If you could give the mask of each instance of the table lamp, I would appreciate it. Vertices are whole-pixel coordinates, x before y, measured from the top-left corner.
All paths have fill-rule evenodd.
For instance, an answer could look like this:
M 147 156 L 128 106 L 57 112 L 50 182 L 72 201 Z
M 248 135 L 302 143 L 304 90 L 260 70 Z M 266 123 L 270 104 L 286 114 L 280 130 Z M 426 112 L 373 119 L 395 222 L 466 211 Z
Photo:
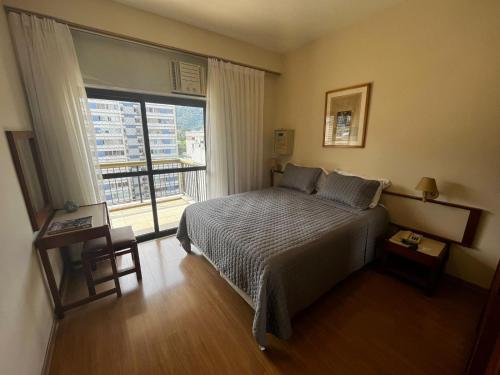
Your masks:
M 282 166 L 280 160 L 277 158 L 275 157 L 271 159 L 271 169 L 275 171 L 280 171 L 282 170 Z
M 422 191 L 422 198 L 423 202 L 427 201 L 429 199 L 435 199 L 439 196 L 439 192 L 437 188 L 436 181 L 434 178 L 426 177 L 422 177 L 420 181 L 415 188 L 417 190 Z

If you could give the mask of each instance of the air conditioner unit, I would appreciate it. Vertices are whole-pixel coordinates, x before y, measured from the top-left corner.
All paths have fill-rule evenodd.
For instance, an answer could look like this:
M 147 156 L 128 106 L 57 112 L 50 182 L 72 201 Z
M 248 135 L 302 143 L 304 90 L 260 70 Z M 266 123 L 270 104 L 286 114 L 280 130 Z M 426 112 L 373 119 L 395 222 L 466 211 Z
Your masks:
M 201 65 L 183 62 L 181 61 L 171 61 L 171 70 L 172 92 L 182 94 L 188 95 L 205 96 L 206 88 L 206 79 L 205 68 Z

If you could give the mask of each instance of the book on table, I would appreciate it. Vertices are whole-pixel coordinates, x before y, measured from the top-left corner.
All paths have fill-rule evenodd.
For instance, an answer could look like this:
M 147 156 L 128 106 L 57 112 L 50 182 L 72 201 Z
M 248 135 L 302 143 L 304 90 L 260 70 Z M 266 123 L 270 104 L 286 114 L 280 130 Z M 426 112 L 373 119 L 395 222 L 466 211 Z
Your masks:
M 48 234 L 55 234 L 84 229 L 92 227 L 92 216 L 85 217 L 74 219 L 59 221 L 55 221 L 51 223 L 47 231 Z

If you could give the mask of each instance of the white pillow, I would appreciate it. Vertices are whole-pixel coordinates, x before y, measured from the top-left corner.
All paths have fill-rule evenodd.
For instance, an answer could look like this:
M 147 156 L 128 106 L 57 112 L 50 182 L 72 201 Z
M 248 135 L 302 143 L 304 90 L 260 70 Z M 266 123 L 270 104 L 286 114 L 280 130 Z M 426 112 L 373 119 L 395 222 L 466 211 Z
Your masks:
M 372 178 L 365 176 L 345 171 L 338 169 L 333 170 L 337 173 L 348 176 L 355 176 L 368 180 L 376 180 L 380 182 L 380 185 L 373 197 L 372 201 L 368 207 L 373 208 L 377 206 L 381 196 L 383 190 L 391 186 L 391 182 L 389 179 L 383 178 Z

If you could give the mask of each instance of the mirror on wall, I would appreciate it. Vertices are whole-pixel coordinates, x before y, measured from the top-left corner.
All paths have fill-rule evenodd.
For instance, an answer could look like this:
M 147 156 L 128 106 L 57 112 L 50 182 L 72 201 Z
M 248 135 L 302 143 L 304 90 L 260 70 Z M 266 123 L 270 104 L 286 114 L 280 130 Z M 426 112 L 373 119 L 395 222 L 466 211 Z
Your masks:
M 34 231 L 39 230 L 45 222 L 52 209 L 49 196 L 46 177 L 44 172 L 35 139 L 33 131 L 6 131 L 7 138 L 12 158 L 25 202 L 31 224 Z

